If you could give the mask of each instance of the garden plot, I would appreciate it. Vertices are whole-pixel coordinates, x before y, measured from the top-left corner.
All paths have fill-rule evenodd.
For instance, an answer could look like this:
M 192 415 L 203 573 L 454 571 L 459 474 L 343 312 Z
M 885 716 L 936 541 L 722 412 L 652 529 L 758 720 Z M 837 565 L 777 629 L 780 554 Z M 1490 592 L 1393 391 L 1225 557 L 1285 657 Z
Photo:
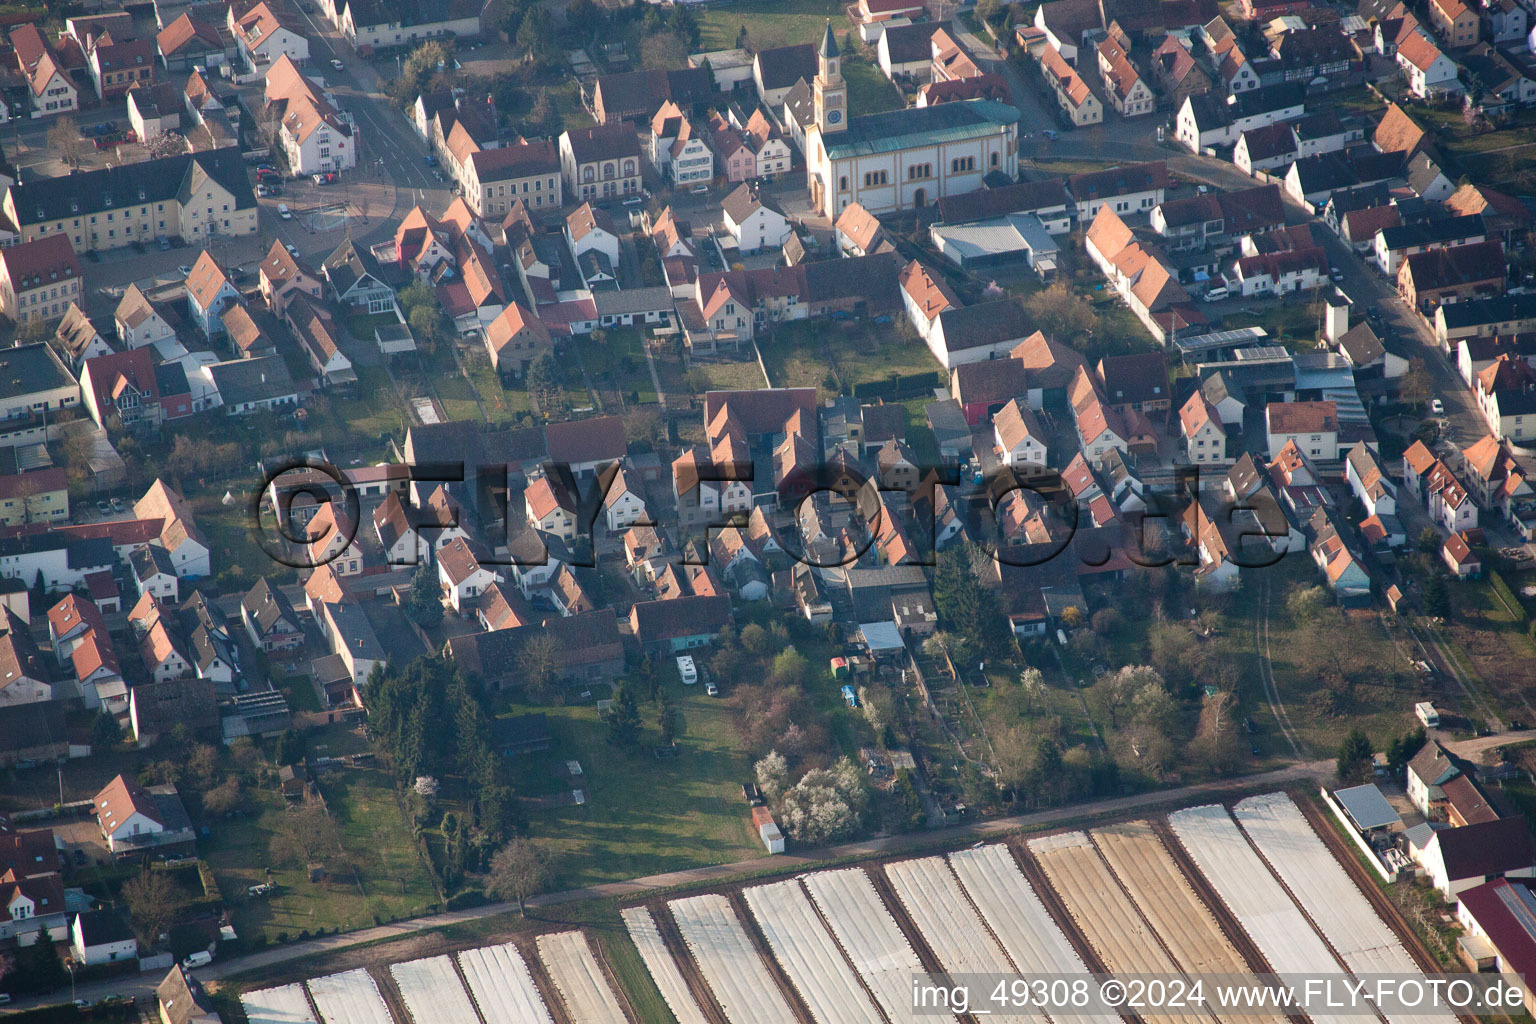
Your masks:
M 618 999 L 592 952 L 584 934 L 578 930 L 541 935 L 536 941 L 540 958 L 565 1007 L 567 1015 L 575 1024 L 627 1024 L 626 1017 L 618 1008 Z
M 246 993 L 240 998 L 249 1024 L 318 1024 L 302 984 L 298 983 Z
M 620 911 L 628 932 L 659 991 L 679 1024 L 708 1024 L 708 1020 L 700 1008 L 665 943 L 649 910 L 644 907 L 632 907 Z
M 745 889 L 742 895 L 775 957 L 818 1024 L 883 1024 L 880 1016 L 797 881 L 787 880 Z
M 552 1019 L 523 958 L 514 944 L 508 944 L 467 950 L 458 954 L 459 964 L 470 992 L 486 1024 L 552 1024 Z
M 885 871 L 897 896 L 927 945 L 946 972 L 1011 975 L 1017 972 L 977 915 L 943 857 L 934 856 L 887 864 Z M 997 1019 L 1040 1022 L 1046 1020 L 1041 1014 L 1022 1013 L 993 1016 Z
M 1222 932 L 1204 902 L 1198 897 L 1147 821 L 1137 821 L 1095 829 L 1091 835 L 1101 854 L 1180 967 L 1190 973 L 1247 974 L 1252 969 Z M 1246 1024 L 1284 1024 L 1286 1017 L 1277 1015 L 1243 1017 Z
M 1121 974 L 1174 975 L 1180 971 L 1118 884 L 1110 870 L 1083 832 L 1071 832 L 1030 841 L 1029 848 L 1083 933 L 1110 972 Z M 1157 1017 L 1187 1024 L 1203 1024 L 1209 1020 L 1206 1014 L 1172 1013 Z
M 1422 973 L 1396 936 L 1382 920 L 1289 797 L 1281 792 L 1244 799 L 1233 810 L 1244 831 L 1337 953 L 1355 975 L 1378 974 L 1415 975 Z M 1387 1017 L 1391 1024 L 1402 1022 L 1452 1024 L 1454 1013 L 1428 1010 L 1414 1014 L 1394 1014 Z
M 803 882 L 855 969 L 862 977 L 893 1024 L 905 1024 L 913 1019 L 912 977 L 927 972 L 884 904 L 870 879 L 861 869 L 851 868 L 811 873 L 803 877 Z M 924 1022 L 956 1019 L 951 1015 L 923 1016 Z
M 415 1024 L 480 1024 L 479 1018 L 450 957 L 443 955 L 391 965 L 389 969 L 406 1008 Z
M 393 1024 L 393 1020 L 373 978 L 365 969 L 360 968 L 311 980 L 307 983 L 312 1000 L 325 1024 Z
M 1248 842 L 1226 811 L 1220 805 L 1206 805 L 1174 812 L 1168 819 L 1182 846 L 1265 957 L 1271 973 L 1309 977 L 1341 969 L 1339 963 Z M 1358 1024 L 1358 1018 L 1311 1012 L 1312 1024 Z
M 725 897 L 716 893 L 670 901 L 669 907 L 680 932 L 716 999 L 732 1024 L 783 1024 L 793 1019 L 793 1014 Z
M 1020 973 L 1028 975 L 1087 975 L 1087 967 L 1040 901 L 1005 845 L 993 844 L 956 852 L 949 855 L 951 865 L 973 903 Z M 1120 1024 L 1121 1018 L 1115 1014 L 1071 1016 L 1071 1024 Z

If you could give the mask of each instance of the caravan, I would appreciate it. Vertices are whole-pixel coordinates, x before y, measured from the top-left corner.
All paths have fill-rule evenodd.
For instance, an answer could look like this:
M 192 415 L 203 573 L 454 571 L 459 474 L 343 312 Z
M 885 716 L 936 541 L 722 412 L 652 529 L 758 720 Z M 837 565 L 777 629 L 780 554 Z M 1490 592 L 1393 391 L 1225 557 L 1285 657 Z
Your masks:
M 683 655 L 676 658 L 677 667 L 682 683 L 686 685 L 696 684 L 698 680 L 698 673 L 692 655 Z

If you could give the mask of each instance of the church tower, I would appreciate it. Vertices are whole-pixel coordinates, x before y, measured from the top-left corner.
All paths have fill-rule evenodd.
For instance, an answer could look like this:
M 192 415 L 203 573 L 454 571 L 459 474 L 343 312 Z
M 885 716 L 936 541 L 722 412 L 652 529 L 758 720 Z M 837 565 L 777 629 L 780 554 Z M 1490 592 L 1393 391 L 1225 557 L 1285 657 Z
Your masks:
M 823 135 L 843 131 L 846 127 L 846 88 L 840 69 L 839 51 L 828 19 L 823 38 L 818 48 L 818 72 L 814 82 L 815 123 Z

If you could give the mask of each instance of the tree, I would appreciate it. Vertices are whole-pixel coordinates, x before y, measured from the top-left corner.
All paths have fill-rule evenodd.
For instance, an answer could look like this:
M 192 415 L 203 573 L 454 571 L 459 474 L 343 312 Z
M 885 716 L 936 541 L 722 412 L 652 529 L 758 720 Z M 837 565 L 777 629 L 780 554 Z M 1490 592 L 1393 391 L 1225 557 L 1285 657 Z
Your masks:
M 24 318 L 19 326 L 17 337 L 17 344 L 32 344 L 47 339 L 52 333 L 46 320 L 40 315 L 36 313 L 31 313 Z
M 1433 378 L 1428 369 L 1426 361 L 1421 357 L 1414 357 L 1410 359 L 1408 368 L 1401 378 L 1399 384 L 1399 397 L 1403 403 L 1415 408 L 1421 407 L 1428 401 L 1433 389 Z
M 1100 690 L 1105 710 L 1109 716 L 1111 728 L 1120 729 L 1120 713 L 1131 707 L 1139 692 L 1149 686 L 1164 687 L 1164 679 L 1153 667 L 1146 665 L 1126 665 L 1106 677 L 1096 689 Z
M 424 560 L 414 574 L 405 610 L 411 620 L 424 629 L 432 629 L 441 623 L 444 613 L 441 588 L 436 570 Z
M 1439 550 L 1441 542 L 1438 530 L 1432 526 L 1425 526 L 1417 536 L 1416 545 L 1419 551 L 1425 554 L 1433 555 Z
M 486 890 L 494 896 L 504 900 L 513 899 L 517 901 L 520 914 L 525 914 L 527 899 L 543 891 L 550 882 L 551 874 L 548 858 L 544 850 L 531 839 L 519 836 L 514 838 L 495 854 L 492 860 Z
M 111 750 L 123 742 L 123 731 L 115 716 L 102 709 L 98 714 L 92 725 L 91 740 L 93 749 L 100 751 L 105 750 Z
M 140 940 L 146 947 L 153 949 L 158 947 L 161 935 L 175 919 L 185 902 L 184 894 L 166 871 L 148 869 L 124 884 L 122 893 Z
M 440 319 L 437 309 L 431 306 L 423 304 L 411 309 L 407 317 L 408 323 L 413 333 L 422 341 L 429 344 L 435 342 L 437 338 Z
M 542 409 L 548 410 L 559 403 L 561 391 L 558 365 L 550 353 L 546 352 L 536 357 L 529 366 L 526 377 L 527 387 L 530 395 Z
M 1052 340 L 1070 344 L 1077 336 L 1091 331 L 1097 323 L 1097 318 L 1090 304 L 1076 293 L 1064 282 L 1059 282 L 1025 300 L 1025 307 L 1040 330 Z
M 295 729 L 288 729 L 279 736 L 275 752 L 275 759 L 279 765 L 290 765 L 298 763 L 305 756 L 306 746 L 302 733 Z
M 341 830 L 318 801 L 307 801 L 281 815 L 277 829 L 269 840 L 269 853 L 275 861 L 303 866 L 321 860 L 339 851 L 341 843 Z
M 559 677 L 559 649 L 553 638 L 546 634 L 539 634 L 524 643 L 518 654 L 518 668 L 523 679 L 526 692 L 533 698 L 542 699 L 549 695 Z
M 817 769 L 806 773 L 795 786 L 784 794 L 781 811 L 786 831 L 795 839 L 815 845 L 821 845 L 849 837 L 860 827 L 867 797 L 863 775 L 849 758 L 843 757 L 829 769 Z
M 87 151 L 87 145 L 74 118 L 70 117 L 61 117 L 47 130 L 46 139 L 48 147 L 71 168 L 78 169 Z
M 448 55 L 443 45 L 436 41 L 428 41 L 419 46 L 408 55 L 403 64 L 400 81 L 395 84 L 394 94 L 408 99 L 413 98 L 420 93 L 427 82 L 440 68 L 446 68 Z
M 615 696 L 615 701 L 609 721 L 609 742 L 614 745 L 626 749 L 632 748 L 640 741 L 641 723 L 637 699 L 632 686 L 626 680 L 619 684 Z
M 662 689 L 658 710 L 658 725 L 661 746 L 670 747 L 674 745 L 676 733 L 676 710 L 669 691 Z
M 1374 757 L 1373 747 L 1368 737 L 1363 730 L 1357 727 L 1351 730 L 1341 743 L 1336 760 L 1336 771 L 1341 780 L 1347 782 L 1363 782 L 1370 776 Z
M 547 10 L 542 7 L 534 7 L 526 12 L 519 27 L 516 39 L 517 44 L 536 60 L 544 59 L 554 47 L 555 37 L 553 21 Z
M 1287 596 L 1286 603 L 1287 612 L 1299 623 L 1307 623 L 1316 621 L 1328 605 L 1329 601 L 1328 594 L 1321 586 L 1316 585 L 1309 587 L 1302 587 L 1294 590 Z
M 219 750 L 210 744 L 200 743 L 193 746 L 187 757 L 188 774 L 198 789 L 207 790 L 217 783 L 219 772 Z
M 774 658 L 768 678 L 768 684 L 774 687 L 803 686 L 809 678 L 809 664 L 805 657 L 795 650 L 783 650 Z
M 681 39 L 671 34 L 658 34 L 645 37 L 641 43 L 641 60 L 643 66 L 653 68 L 675 67 L 685 63 L 689 52 Z
M 548 126 L 555 116 L 555 112 L 553 102 L 547 89 L 541 88 L 537 94 L 529 115 L 530 120 L 535 126 L 542 127 Z
M 1427 735 L 1424 726 L 1419 727 L 1399 737 L 1395 738 L 1388 744 L 1385 754 L 1389 763 L 1395 768 L 1400 768 L 1408 763 L 1419 751 L 1427 741 Z
M 992 24 L 996 24 L 1000 15 L 1005 10 L 1001 0 L 978 0 L 975 7 L 974 13 L 981 21 Z
M 1451 618 L 1452 610 L 1449 588 L 1444 575 L 1435 570 L 1426 578 L 1422 592 L 1422 599 L 1424 610 L 1430 616 L 1446 619 Z
M 244 795 L 238 778 L 231 776 L 219 785 L 203 794 L 202 805 L 205 813 L 217 816 L 225 815 L 240 808 L 244 802 Z
M 787 784 L 787 765 L 785 757 L 776 750 L 772 750 L 754 765 L 754 775 L 758 786 L 767 800 L 774 801 L 782 794 Z
M 1192 747 L 1192 752 L 1212 770 L 1218 772 L 1229 772 L 1236 764 L 1240 752 L 1237 740 L 1237 730 L 1232 716 L 1233 698 L 1229 691 L 1217 691 L 1204 697 Z

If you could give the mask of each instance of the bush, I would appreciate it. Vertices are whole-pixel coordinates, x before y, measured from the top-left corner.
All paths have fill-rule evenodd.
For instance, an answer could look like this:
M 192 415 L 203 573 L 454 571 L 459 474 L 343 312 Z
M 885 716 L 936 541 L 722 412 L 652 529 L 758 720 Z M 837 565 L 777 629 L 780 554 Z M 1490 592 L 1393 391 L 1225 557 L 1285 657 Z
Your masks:
M 1121 612 L 1114 608 L 1103 608 L 1093 614 L 1091 621 L 1093 632 L 1101 636 L 1107 636 L 1117 632 L 1124 626 L 1124 617 Z
M 476 888 L 468 888 L 454 894 L 446 902 L 446 909 L 450 911 L 479 907 L 487 904 L 487 898 L 481 890 Z

